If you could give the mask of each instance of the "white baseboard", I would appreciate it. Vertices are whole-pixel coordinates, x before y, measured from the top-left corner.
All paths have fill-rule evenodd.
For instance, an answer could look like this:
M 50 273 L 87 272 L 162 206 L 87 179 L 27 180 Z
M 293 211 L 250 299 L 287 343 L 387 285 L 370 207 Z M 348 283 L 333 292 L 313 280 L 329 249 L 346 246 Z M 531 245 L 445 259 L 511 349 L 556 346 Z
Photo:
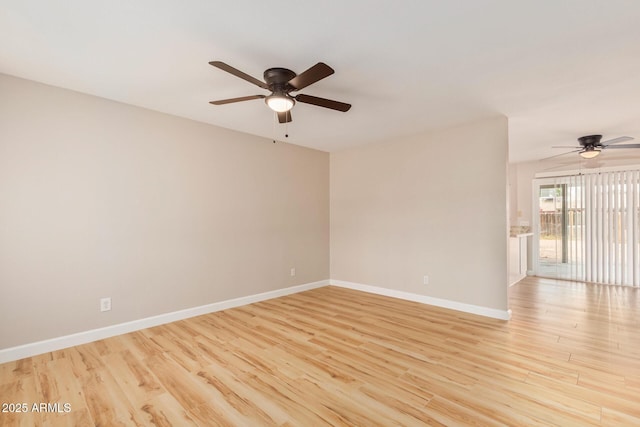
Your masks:
M 305 284 L 219 302 L 163 314 L 123 323 L 64 336 L 0 350 L 0 364 L 53 351 L 87 343 L 176 321 L 214 312 L 258 302 L 329 285 L 329 279 Z
M 454 301 L 436 298 L 423 295 L 368 285 L 332 279 L 329 281 L 331 285 L 342 287 L 365 292 L 386 296 L 417 302 L 440 307 L 483 316 L 503 320 L 509 320 L 511 317 L 511 310 L 502 310 L 462 303 Z

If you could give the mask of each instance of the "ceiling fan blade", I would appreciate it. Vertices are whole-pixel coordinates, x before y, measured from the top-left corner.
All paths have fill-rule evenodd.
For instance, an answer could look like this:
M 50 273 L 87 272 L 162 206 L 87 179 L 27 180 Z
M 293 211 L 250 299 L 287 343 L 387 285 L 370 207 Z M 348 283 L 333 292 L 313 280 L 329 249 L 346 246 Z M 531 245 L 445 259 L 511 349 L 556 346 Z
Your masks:
M 623 136 L 623 137 L 616 138 L 609 140 L 601 142 L 602 146 L 607 146 L 633 140 L 635 138 L 627 136 Z
M 550 148 L 568 148 L 579 149 L 583 147 L 571 146 L 553 146 Z
M 266 97 L 265 95 L 251 95 L 253 96 L 248 96 L 235 98 L 220 100 L 215 101 L 211 101 L 208 103 L 215 105 L 220 105 L 239 102 L 251 100 L 256 99 L 262 99 Z
M 229 73 L 235 76 L 245 80 L 264 89 L 269 89 L 266 83 L 251 76 L 223 62 L 219 61 L 212 61 L 208 63 L 213 66 Z
M 296 101 L 323 107 L 339 111 L 344 112 L 348 111 L 351 107 L 351 105 L 346 103 L 341 102 L 304 94 L 300 94 L 295 97 Z
M 334 70 L 325 63 L 320 62 L 290 80 L 288 83 L 296 89 L 294 90 L 300 90 L 312 84 L 329 76 L 335 72 Z
M 603 147 L 606 149 L 619 149 L 636 148 L 640 148 L 640 144 L 628 144 L 624 145 L 607 145 Z
M 582 150 L 582 148 L 578 149 L 576 149 L 572 151 L 567 152 L 552 156 L 541 159 L 539 160 L 542 161 L 558 157 L 563 156 L 569 154 L 578 152 Z
M 292 117 L 290 109 L 289 111 L 281 112 L 277 112 L 279 124 L 280 123 L 287 123 L 292 121 Z

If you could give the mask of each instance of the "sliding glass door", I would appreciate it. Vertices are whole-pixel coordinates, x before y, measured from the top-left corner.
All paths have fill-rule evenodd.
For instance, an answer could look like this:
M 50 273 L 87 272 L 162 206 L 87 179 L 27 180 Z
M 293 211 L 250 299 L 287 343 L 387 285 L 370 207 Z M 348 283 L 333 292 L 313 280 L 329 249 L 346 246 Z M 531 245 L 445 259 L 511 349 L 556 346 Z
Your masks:
M 537 246 L 537 276 L 583 280 L 580 273 L 583 268 L 584 255 L 583 250 L 583 227 L 584 209 L 581 205 L 582 197 L 582 188 L 579 181 L 571 177 L 561 177 L 542 180 L 538 180 L 536 188 L 536 198 L 538 202 L 538 211 L 536 240 Z
M 534 179 L 534 209 L 539 213 L 534 220 L 534 267 L 537 275 L 541 276 L 613 284 L 640 286 L 640 170 L 624 170 Z

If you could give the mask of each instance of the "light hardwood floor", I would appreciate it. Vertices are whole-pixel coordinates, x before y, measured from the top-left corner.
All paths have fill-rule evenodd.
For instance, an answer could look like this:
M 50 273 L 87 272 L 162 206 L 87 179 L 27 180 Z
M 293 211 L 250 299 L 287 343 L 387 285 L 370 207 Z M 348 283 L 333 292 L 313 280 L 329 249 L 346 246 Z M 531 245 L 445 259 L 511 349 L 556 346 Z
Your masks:
M 609 426 L 640 425 L 640 302 L 636 289 L 527 278 L 509 289 L 513 320 L 506 322 L 335 287 L 327 287 L 194 318 L 6 364 L 0 365 L 0 400 L 5 403 L 28 403 L 29 413 L 0 413 L 0 426 L 61 425 L 255 426 L 264 425 L 311 426 L 329 425 L 408 425 Z M 32 405 L 37 402 L 70 404 L 70 412 L 32 412 Z

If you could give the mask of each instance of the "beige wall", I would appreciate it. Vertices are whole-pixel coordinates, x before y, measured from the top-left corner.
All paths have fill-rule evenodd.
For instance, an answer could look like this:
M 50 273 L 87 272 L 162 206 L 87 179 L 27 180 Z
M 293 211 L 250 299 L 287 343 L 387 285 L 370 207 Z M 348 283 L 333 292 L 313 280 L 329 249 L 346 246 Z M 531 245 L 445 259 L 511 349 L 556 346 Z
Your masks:
M 501 310 L 507 310 L 507 119 L 500 117 L 432 133 L 362 148 L 331 153 L 331 279 L 377 286 Z M 423 275 L 430 275 L 430 285 L 423 285 Z
M 329 154 L 268 140 L 0 74 L 0 349 L 187 308 L 329 278 Z M 113 311 L 99 313 L 99 297 L 113 297 Z M 290 268 L 295 266 L 297 275 L 290 278 Z
M 509 164 L 509 176 L 511 192 L 510 205 L 510 224 L 514 226 L 521 225 L 526 222 L 532 227 L 532 181 L 536 172 L 542 169 L 540 162 L 527 162 L 525 163 L 517 163 Z

